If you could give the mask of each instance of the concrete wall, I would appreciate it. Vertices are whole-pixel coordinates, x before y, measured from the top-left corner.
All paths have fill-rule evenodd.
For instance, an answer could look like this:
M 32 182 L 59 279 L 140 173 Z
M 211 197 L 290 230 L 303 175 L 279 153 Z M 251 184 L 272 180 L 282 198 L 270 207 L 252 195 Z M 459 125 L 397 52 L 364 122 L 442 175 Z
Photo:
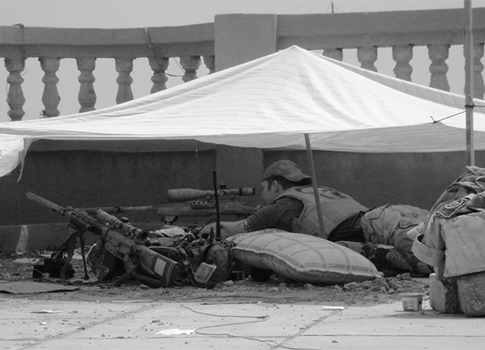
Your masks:
M 306 173 L 310 173 L 305 151 L 267 151 L 190 143 L 141 142 L 115 143 L 94 143 L 81 147 L 74 142 L 40 141 L 28 154 L 21 181 L 17 182 L 19 169 L 9 176 L 0 178 L 0 192 L 2 196 L 0 203 L 0 252 L 13 252 L 20 247 L 26 250 L 50 249 L 59 245 L 65 238 L 66 219 L 27 199 L 25 195 L 29 190 L 62 206 L 85 207 L 120 206 L 142 206 L 166 202 L 166 191 L 171 188 L 186 188 L 213 189 L 213 171 L 217 170 L 218 184 L 225 183 L 229 188 L 254 186 L 257 191 L 256 196 L 241 198 L 249 205 L 255 206 L 259 203 L 261 171 L 277 159 L 290 159 L 299 164 Z M 465 152 L 414 154 L 371 154 L 313 151 L 318 183 L 338 189 L 352 196 L 363 204 L 371 208 L 385 204 L 407 204 L 429 209 L 447 186 L 465 170 Z M 160 221 L 155 212 L 130 212 L 119 215 L 127 216 L 138 226 L 150 229 L 161 228 Z M 476 165 L 485 166 L 485 152 L 476 152 Z M 201 225 L 212 218 L 197 218 Z
M 90 145 L 101 150 L 81 149 L 75 150 L 75 143 L 55 141 L 40 141 L 28 154 L 21 181 L 17 182 L 19 168 L 9 176 L 0 178 L 0 193 L 2 193 L 0 225 L 8 225 L 59 222 L 66 220 L 25 198 L 26 192 L 33 192 L 63 206 L 84 207 L 123 206 L 142 206 L 166 202 L 166 191 L 171 188 L 189 188 L 213 189 L 213 171 L 217 170 L 218 184 L 225 183 L 228 188 L 256 186 L 257 196 L 244 198 L 245 202 L 255 206 L 259 201 L 260 175 L 264 168 L 276 159 L 289 158 L 298 163 L 309 174 L 305 151 L 264 151 L 257 149 L 242 149 L 222 146 L 217 147 L 196 143 L 172 144 L 157 142 L 107 144 L 94 143 Z M 369 207 L 378 206 L 386 203 L 399 204 L 409 204 L 429 209 L 444 189 L 465 170 L 465 152 L 413 154 L 370 154 L 314 151 L 315 164 L 319 183 L 333 187 L 349 194 Z M 145 221 L 158 221 L 155 213 L 137 213 L 135 219 Z M 477 151 L 476 165 L 485 164 L 485 154 Z M 123 146 L 124 150 L 115 152 L 115 146 Z
M 165 201 L 167 189 L 185 187 L 212 188 L 212 171 L 216 168 L 214 147 L 209 147 L 193 142 L 175 142 L 170 144 L 158 141 L 114 143 L 98 142 L 84 143 L 53 141 L 37 141 L 32 147 L 27 156 L 21 180 L 18 183 L 19 169 L 10 175 L 0 179 L 0 189 L 3 199 L 0 204 L 1 217 L 0 225 L 25 224 L 44 222 L 57 222 L 64 219 L 26 198 L 24 193 L 31 191 L 62 206 L 85 207 L 114 206 L 140 206 L 161 203 Z

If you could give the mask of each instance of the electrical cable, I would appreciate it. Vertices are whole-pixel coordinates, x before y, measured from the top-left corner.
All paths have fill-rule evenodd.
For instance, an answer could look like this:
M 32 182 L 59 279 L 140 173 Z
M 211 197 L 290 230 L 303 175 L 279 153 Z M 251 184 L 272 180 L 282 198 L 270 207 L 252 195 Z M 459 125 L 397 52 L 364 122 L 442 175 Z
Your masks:
M 147 44 L 152 53 L 155 60 L 156 60 L 160 69 L 162 66 L 161 62 L 159 61 L 159 57 L 156 55 L 151 38 L 148 27 L 146 27 L 144 28 L 146 39 L 147 37 Z M 165 75 L 173 77 L 183 77 L 183 75 L 176 75 L 165 72 L 164 73 Z M 170 57 L 169 59 L 173 59 L 177 64 L 182 71 L 183 71 L 183 69 L 180 65 L 175 59 Z
M 242 336 L 232 334 L 228 333 L 210 333 L 200 332 L 200 330 L 221 327 L 262 322 L 266 322 L 270 317 L 269 315 L 255 316 L 233 315 L 222 315 L 203 312 L 195 310 L 185 305 L 179 300 L 177 300 L 182 307 L 187 309 L 195 313 L 208 316 L 221 317 L 244 318 L 251 318 L 256 319 L 251 321 L 229 323 L 207 326 L 200 327 L 196 328 L 194 332 L 199 335 L 214 336 L 225 336 L 231 338 L 238 338 L 270 344 L 274 344 L 275 348 L 282 348 L 290 350 L 317 350 L 319 349 L 310 348 L 290 347 L 280 344 L 274 340 L 265 340 L 254 337 Z
M 432 124 L 437 123 L 447 119 L 449 119 L 458 115 L 462 114 L 466 112 L 464 109 L 463 111 L 461 111 L 443 118 L 436 120 L 431 116 L 430 117 L 432 120 Z M 473 103 L 471 104 L 466 104 L 465 107 L 468 108 L 474 108 L 476 107 L 481 108 L 485 108 L 485 105 L 477 105 Z
M 436 123 L 440 122 L 447 119 L 454 117 L 461 114 L 465 113 L 465 111 L 461 111 L 461 112 L 456 113 L 446 117 L 436 120 L 431 116 L 429 117 L 431 118 L 433 122 L 432 122 L 433 124 Z

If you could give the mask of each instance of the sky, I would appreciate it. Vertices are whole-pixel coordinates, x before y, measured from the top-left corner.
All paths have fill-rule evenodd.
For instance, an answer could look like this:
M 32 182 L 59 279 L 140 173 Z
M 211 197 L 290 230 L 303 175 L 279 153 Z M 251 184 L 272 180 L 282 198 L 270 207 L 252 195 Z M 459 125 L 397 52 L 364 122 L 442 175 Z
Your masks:
M 163 0 L 145 1 L 118 1 L 114 0 L 88 1 L 65 0 L 59 1 L 25 0 L 0 1 L 0 25 L 7 26 L 19 24 L 29 27 L 88 28 L 133 28 L 178 26 L 214 22 L 214 15 L 228 13 L 259 13 L 292 14 L 337 13 L 415 10 L 464 8 L 464 0 L 433 0 L 429 1 L 399 0 L 320 0 L 309 1 L 249 0 L 244 1 L 236 0 L 212 1 L 197 0 L 189 1 L 167 1 Z M 38 118 L 43 107 L 41 100 L 43 85 L 41 81 L 43 74 L 36 58 L 29 58 L 26 63 L 26 69 L 23 73 L 24 82 L 22 86 L 26 100 L 24 120 Z M 62 60 L 57 76 L 60 80 L 58 87 L 61 97 L 59 108 L 62 115 L 76 113 L 79 108 L 77 93 L 79 86 L 77 80 L 78 73 L 74 60 Z M 114 70 L 113 60 L 98 60 L 94 74 L 96 78 L 95 87 L 98 99 L 96 105 L 97 109 L 113 105 L 117 87 L 115 81 L 117 74 Z M 134 81 L 132 87 L 135 98 L 148 94 L 151 87 L 151 72 L 146 60 L 138 59 L 134 61 L 134 70 L 132 74 Z M 463 65 L 455 65 L 459 71 L 453 72 L 450 62 L 463 56 L 463 49 L 451 50 L 449 62 L 450 68 L 449 75 L 451 92 L 463 94 Z M 6 80 L 8 73 L 2 64 L 0 68 L 0 81 L 4 82 L 4 88 L 0 83 L 0 93 L 6 97 L 0 100 L 0 122 L 8 121 L 6 98 L 8 91 Z M 416 83 L 429 84 L 429 73 L 424 65 L 423 74 L 415 70 L 412 77 Z M 391 66 L 385 67 L 378 58 L 376 65 L 380 73 L 393 75 Z M 171 60 L 168 72 L 175 75 L 183 74 L 177 64 Z M 426 52 L 415 50 L 413 60 L 428 60 Z M 472 8 L 485 7 L 485 0 L 472 0 Z M 358 65 L 356 58 L 344 53 L 344 61 Z M 168 85 L 182 83 L 175 79 L 171 79 Z M 428 81 L 419 81 L 415 76 L 424 76 Z M 68 91 L 75 92 L 68 95 L 62 93 Z
M 0 1 L 0 25 L 9 25 L 21 23 L 27 26 L 94 28 L 122 28 L 156 26 L 173 26 L 213 22 L 215 14 L 232 13 L 274 13 L 278 14 L 307 13 L 329 13 L 333 10 L 338 13 L 357 12 L 390 11 L 429 9 L 450 8 L 464 8 L 464 0 L 338 0 L 290 1 L 268 0 L 234 0 L 212 1 L 199 0 L 187 1 L 182 0 L 176 1 L 155 0 L 151 1 L 118 1 L 114 0 L 80 1 L 73 0 L 51 1 L 36 0 L 32 1 L 16 0 L 14 1 Z M 472 0 L 473 7 L 485 7 L 485 0 Z

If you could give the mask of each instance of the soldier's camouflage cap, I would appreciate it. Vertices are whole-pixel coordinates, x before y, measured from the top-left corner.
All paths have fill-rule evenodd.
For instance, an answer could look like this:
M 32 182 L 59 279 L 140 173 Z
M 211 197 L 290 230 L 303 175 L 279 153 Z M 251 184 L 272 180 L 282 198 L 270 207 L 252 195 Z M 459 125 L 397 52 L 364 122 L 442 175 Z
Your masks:
M 311 179 L 311 177 L 303 173 L 298 165 L 293 162 L 289 160 L 280 160 L 273 163 L 264 171 L 262 179 L 263 181 L 269 178 L 276 176 L 281 176 L 292 182 L 298 182 L 305 179 Z

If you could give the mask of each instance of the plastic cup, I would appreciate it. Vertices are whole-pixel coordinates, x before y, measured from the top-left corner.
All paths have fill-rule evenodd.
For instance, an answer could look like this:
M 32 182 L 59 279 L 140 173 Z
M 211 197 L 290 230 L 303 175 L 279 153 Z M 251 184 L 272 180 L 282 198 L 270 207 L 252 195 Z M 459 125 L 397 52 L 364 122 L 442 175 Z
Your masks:
M 419 293 L 402 293 L 401 295 L 400 293 L 403 309 L 405 311 L 418 311 L 422 310 L 422 308 L 423 294 Z

